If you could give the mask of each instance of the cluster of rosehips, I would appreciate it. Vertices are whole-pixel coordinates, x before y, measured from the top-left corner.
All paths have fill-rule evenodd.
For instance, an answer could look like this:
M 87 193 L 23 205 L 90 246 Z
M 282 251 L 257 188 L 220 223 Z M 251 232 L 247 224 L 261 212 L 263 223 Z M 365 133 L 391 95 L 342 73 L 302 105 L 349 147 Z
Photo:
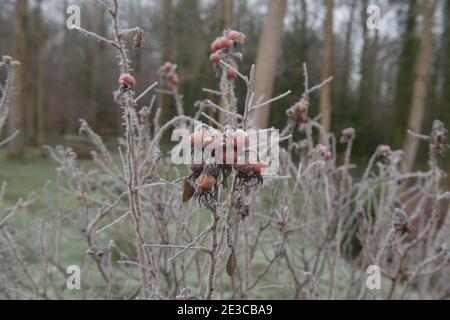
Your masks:
M 301 131 L 305 131 L 307 126 L 308 120 L 309 106 L 309 102 L 305 99 L 301 99 L 301 100 L 292 106 L 288 109 L 287 109 L 286 113 L 289 118 L 295 121 L 300 118 L 300 129 Z
M 177 65 L 170 62 L 166 62 L 165 64 L 158 69 L 158 75 L 160 79 L 161 83 L 168 85 L 177 86 L 179 85 L 179 77 L 177 73 L 176 72 Z
M 210 56 L 210 60 L 213 64 L 216 69 L 219 70 L 218 66 L 221 60 L 227 61 L 229 56 L 234 54 L 245 42 L 245 36 L 243 33 L 233 30 L 225 30 L 223 36 L 218 38 L 213 41 L 211 45 L 211 49 L 213 52 Z M 228 68 L 227 73 L 228 79 L 235 79 L 238 75 L 235 69 Z
M 201 123 L 190 136 L 190 140 L 192 153 L 192 163 L 195 163 L 195 150 L 201 150 L 202 159 L 200 163 L 191 165 L 191 174 L 185 182 L 184 187 L 183 201 L 185 202 L 193 197 L 199 200 L 200 203 L 211 203 L 216 199 L 219 185 L 227 189 L 227 179 L 235 169 L 236 175 L 234 189 L 239 191 L 245 184 L 252 188 L 263 184 L 263 179 L 261 173 L 266 166 L 263 162 L 259 161 L 249 164 L 247 147 L 249 143 L 249 135 L 243 130 L 227 125 L 222 133 Z M 242 153 L 242 157 L 237 156 Z

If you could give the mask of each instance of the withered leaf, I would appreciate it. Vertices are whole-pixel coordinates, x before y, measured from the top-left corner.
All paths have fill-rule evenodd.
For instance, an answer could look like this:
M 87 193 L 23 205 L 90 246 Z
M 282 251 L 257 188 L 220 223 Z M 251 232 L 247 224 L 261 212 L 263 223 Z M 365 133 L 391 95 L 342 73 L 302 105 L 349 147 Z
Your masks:
M 187 179 L 184 179 L 183 190 L 183 203 L 187 202 L 188 201 L 193 197 L 194 193 L 194 189 L 191 185 Z
M 133 48 L 135 49 L 144 47 L 143 46 L 144 39 L 143 36 L 143 32 L 142 30 L 138 30 L 133 39 L 134 44 Z
M 233 248 L 231 248 L 230 256 L 229 256 L 226 268 L 227 272 L 227 274 L 231 277 L 233 277 L 236 267 L 237 263 L 237 260 Z

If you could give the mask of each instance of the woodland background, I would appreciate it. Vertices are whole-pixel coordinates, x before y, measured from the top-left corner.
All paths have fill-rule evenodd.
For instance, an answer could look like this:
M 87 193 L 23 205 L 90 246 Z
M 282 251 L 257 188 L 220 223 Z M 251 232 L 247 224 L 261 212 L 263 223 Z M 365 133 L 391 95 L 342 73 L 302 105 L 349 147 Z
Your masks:
M 317 82 L 333 74 L 334 80 L 321 94 L 312 97 L 313 112 L 321 111 L 325 126 L 337 133 L 350 125 L 357 130 L 356 157 L 366 160 L 378 144 L 383 143 L 399 149 L 405 144 L 407 128 L 428 128 L 436 117 L 448 124 L 450 117 L 450 0 L 438 0 L 428 14 L 422 10 L 418 0 L 375 1 L 337 0 L 316 1 L 300 0 L 228 0 L 224 1 L 202 0 L 124 0 L 123 25 L 139 25 L 145 32 L 145 49 L 131 52 L 138 91 L 157 78 L 156 69 L 165 61 L 177 62 L 187 113 L 194 113 L 194 101 L 207 94 L 201 90 L 207 83 L 213 83 L 215 75 L 208 58 L 210 42 L 225 28 L 230 27 L 246 33 L 245 58 L 240 67 L 245 75 L 253 62 L 257 63 L 257 95 L 266 96 L 291 89 L 298 93 L 302 88 L 301 65 L 307 61 L 312 80 Z M 25 148 L 66 142 L 78 131 L 80 118 L 85 118 L 102 136 L 115 137 L 121 129 L 120 111 L 114 103 L 111 94 L 118 86 L 114 55 L 103 44 L 84 40 L 83 35 L 65 28 L 67 6 L 74 4 L 81 6 L 81 26 L 105 35 L 110 33 L 104 11 L 93 1 L 17 0 L 0 0 L 0 48 L 2 54 L 10 54 L 23 63 L 16 79 L 18 88 L 9 122 L 9 133 L 19 129 L 22 133 L 10 143 L 6 151 L 8 158 L 20 158 Z M 280 127 L 284 124 L 286 109 L 295 102 L 295 94 L 275 103 L 270 109 L 261 109 L 258 115 L 258 125 Z M 380 5 L 382 19 L 381 30 L 370 30 L 366 27 L 367 7 L 371 4 Z M 164 105 L 163 119 L 168 120 L 176 111 L 171 100 L 162 98 L 157 102 Z M 417 153 L 420 165 L 426 161 L 428 150 L 424 147 L 408 156 L 414 160 Z M 241 102 L 246 89 L 242 85 L 238 90 L 238 97 Z M 422 81 L 425 90 L 413 89 Z

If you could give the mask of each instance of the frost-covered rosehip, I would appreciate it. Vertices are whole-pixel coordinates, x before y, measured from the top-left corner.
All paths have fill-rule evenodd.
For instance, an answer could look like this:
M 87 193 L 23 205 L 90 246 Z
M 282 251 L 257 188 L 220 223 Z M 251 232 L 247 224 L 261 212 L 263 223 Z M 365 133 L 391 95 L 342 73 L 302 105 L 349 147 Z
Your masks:
M 391 147 L 387 145 L 380 145 L 378 148 L 378 153 L 380 156 L 384 156 L 389 155 L 392 151 Z
M 210 55 L 210 60 L 212 63 L 217 64 L 220 62 L 221 58 L 220 54 L 216 53 L 214 53 Z
M 249 167 L 252 172 L 256 174 L 261 174 L 261 171 L 268 166 L 264 163 L 260 161 L 257 162 L 253 164 L 249 164 L 251 165 Z
M 236 78 L 238 74 L 237 73 L 234 69 L 228 69 L 227 74 L 228 79 L 234 79 Z
M 227 38 L 232 41 L 239 40 L 241 36 L 241 34 L 237 31 L 233 30 L 228 33 Z
M 134 77 L 131 75 L 127 73 L 123 74 L 122 74 L 119 79 L 119 83 L 124 86 L 129 87 L 133 87 L 136 85 L 136 81 Z
M 229 47 L 231 43 L 230 40 L 224 37 L 223 37 L 219 38 L 220 49 L 221 48 L 227 48 Z
M 166 73 L 172 70 L 173 66 L 173 64 L 169 62 L 166 62 L 163 66 L 164 73 L 165 71 Z
M 213 51 L 217 51 L 217 50 L 221 49 L 221 44 L 220 39 L 217 39 L 213 41 L 211 45 L 211 50 Z
M 196 183 L 197 187 L 204 191 L 208 191 L 208 190 L 212 189 L 216 182 L 216 179 L 212 176 L 210 176 L 206 174 L 202 174 L 196 179 Z
M 170 81 L 172 85 L 176 85 L 175 86 L 179 84 L 179 78 L 177 74 L 172 74 L 170 77 Z

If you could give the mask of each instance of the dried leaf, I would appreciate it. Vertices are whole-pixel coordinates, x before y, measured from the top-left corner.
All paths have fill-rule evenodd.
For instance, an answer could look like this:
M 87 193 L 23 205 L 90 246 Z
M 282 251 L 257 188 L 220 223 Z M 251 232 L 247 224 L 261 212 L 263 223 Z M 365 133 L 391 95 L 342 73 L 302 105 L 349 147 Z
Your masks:
M 194 189 L 191 185 L 187 179 L 184 179 L 183 190 L 183 203 L 187 202 L 188 201 L 193 197 L 195 189 L 194 191 Z
M 133 49 L 142 48 L 143 46 L 144 39 L 143 36 L 143 32 L 142 30 L 138 30 L 134 37 L 133 41 L 134 43 Z
M 226 271 L 227 269 L 227 273 L 230 277 L 234 277 L 233 276 L 236 268 L 237 262 L 233 247 L 231 250 L 229 258 L 227 264 Z

